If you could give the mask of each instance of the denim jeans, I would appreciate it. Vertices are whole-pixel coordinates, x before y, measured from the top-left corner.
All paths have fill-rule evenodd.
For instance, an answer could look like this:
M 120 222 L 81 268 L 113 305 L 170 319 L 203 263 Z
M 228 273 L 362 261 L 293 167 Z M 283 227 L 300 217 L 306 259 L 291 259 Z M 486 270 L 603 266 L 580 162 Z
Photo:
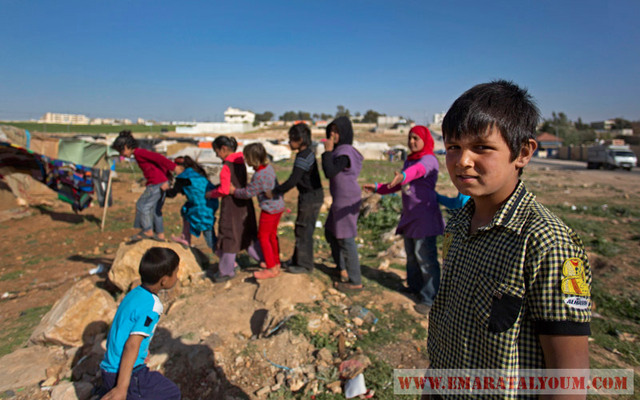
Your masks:
M 148 185 L 145 190 L 136 203 L 136 214 L 134 223 L 134 227 L 146 231 L 153 230 L 154 233 L 163 233 L 164 231 L 162 213 L 162 208 L 166 195 L 160 188 L 163 184 L 157 184 L 155 185 Z
M 362 283 L 361 278 L 361 272 L 357 250 L 357 246 L 354 237 L 341 239 L 336 238 L 329 230 L 325 229 L 325 238 L 330 245 L 332 256 L 337 267 L 341 270 L 346 269 L 350 280 L 354 285 L 359 285 Z
M 298 212 L 295 224 L 295 249 L 291 261 L 292 265 L 303 267 L 313 271 L 314 265 L 314 245 L 313 236 L 318 215 L 324 199 L 324 195 L 322 189 L 318 189 L 311 192 L 300 194 L 298 200 Z
M 203 235 L 206 243 L 212 250 L 215 250 L 216 242 L 217 242 L 217 238 L 213 230 L 214 229 L 210 230 L 207 230 L 202 232 Z
M 420 297 L 420 302 L 432 306 L 439 287 L 440 279 L 440 268 L 436 244 L 436 236 L 429 236 L 417 239 L 409 238 L 404 238 L 405 249 L 407 258 L 407 280 L 409 288 Z

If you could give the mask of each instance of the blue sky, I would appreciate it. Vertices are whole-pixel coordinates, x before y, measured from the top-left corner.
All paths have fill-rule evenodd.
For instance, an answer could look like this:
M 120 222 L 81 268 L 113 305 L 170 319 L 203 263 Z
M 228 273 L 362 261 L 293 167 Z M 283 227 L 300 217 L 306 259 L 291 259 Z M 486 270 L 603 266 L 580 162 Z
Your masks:
M 508 79 L 528 88 L 546 118 L 554 111 L 563 111 L 574 121 L 580 116 L 585 122 L 617 117 L 640 121 L 640 4 L 637 0 L 597 1 L 357 1 L 183 1 L 177 2 L 136 0 L 46 1 L 0 0 L 0 119 L 38 118 L 47 111 L 83 114 L 93 117 L 120 117 L 171 120 L 220 121 L 227 105 L 262 112 L 268 110 L 280 115 L 286 110 L 335 113 L 337 104 L 362 113 L 371 109 L 391 115 L 406 115 L 421 123 L 430 122 L 434 113 L 446 111 L 456 97 L 475 84 L 499 78 Z

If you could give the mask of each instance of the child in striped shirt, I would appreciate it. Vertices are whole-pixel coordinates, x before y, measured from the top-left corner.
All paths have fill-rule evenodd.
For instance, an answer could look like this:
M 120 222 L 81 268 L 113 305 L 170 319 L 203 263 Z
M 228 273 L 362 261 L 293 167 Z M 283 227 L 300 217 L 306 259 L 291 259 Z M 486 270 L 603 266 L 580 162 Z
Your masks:
M 249 184 L 244 188 L 235 188 L 231 185 L 230 192 L 235 198 L 247 199 L 257 195 L 261 213 L 259 220 L 258 237 L 265 260 L 259 264 L 265 269 L 253 273 L 256 279 L 266 279 L 276 277 L 280 272 L 279 245 L 277 235 L 277 227 L 285 207 L 283 196 L 276 196 L 271 199 L 266 197 L 264 192 L 273 189 L 277 184 L 277 179 L 273 167 L 269 165 L 266 151 L 262 143 L 251 143 L 244 148 L 243 154 L 247 164 L 254 168 L 255 172 Z

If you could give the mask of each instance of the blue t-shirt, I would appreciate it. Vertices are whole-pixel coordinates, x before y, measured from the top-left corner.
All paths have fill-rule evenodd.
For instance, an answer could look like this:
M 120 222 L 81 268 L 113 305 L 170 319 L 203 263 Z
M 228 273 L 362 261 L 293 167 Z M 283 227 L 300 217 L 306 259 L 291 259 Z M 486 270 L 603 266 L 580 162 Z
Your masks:
M 143 365 L 148 353 L 149 344 L 155 330 L 159 318 L 163 311 L 163 306 L 158 297 L 143 287 L 138 286 L 126 295 L 119 306 L 110 329 L 107 341 L 107 350 L 104 359 L 100 365 L 106 372 L 118 373 L 125 344 L 132 334 L 144 336 L 133 368 Z

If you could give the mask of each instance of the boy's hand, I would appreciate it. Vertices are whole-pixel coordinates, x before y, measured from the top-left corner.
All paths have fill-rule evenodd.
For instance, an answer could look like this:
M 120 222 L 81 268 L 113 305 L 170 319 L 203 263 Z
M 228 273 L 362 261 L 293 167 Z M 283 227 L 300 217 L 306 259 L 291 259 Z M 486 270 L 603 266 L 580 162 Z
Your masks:
M 160 188 L 162 191 L 166 191 L 170 189 L 170 187 L 169 183 L 165 181 Z
M 400 172 L 395 171 L 395 178 L 394 176 L 393 180 L 386 186 L 391 189 L 400 184 L 401 184 L 404 179 L 404 175 Z
M 373 193 L 375 192 L 376 188 L 375 184 L 364 184 L 362 187 L 365 191 Z
M 205 197 L 206 199 L 210 199 L 212 198 L 211 196 L 211 192 L 213 191 L 208 191 L 210 192 L 205 192 Z
M 267 199 L 271 199 L 273 198 L 273 194 L 272 190 L 266 190 L 264 193 L 265 197 L 269 198 Z
M 127 388 L 121 389 L 120 388 L 116 386 L 101 398 L 104 400 L 126 400 L 127 396 Z
M 236 189 L 234 185 L 232 184 L 230 184 L 229 190 L 229 194 L 233 195 L 235 193 Z

